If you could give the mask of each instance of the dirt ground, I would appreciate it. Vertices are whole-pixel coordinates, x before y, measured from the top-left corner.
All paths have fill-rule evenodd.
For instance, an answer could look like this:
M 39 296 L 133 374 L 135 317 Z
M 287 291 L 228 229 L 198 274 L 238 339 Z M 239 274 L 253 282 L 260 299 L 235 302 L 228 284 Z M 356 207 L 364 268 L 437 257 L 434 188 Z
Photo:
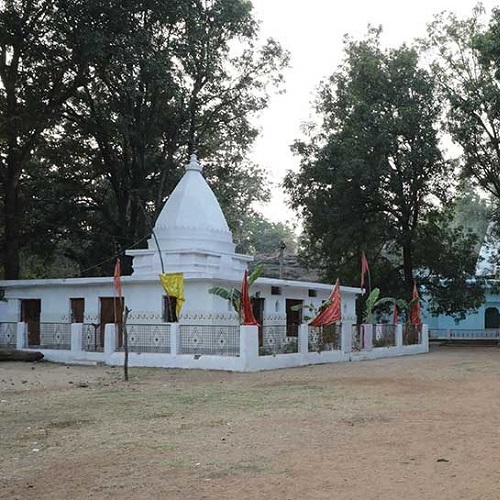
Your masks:
M 426 355 L 353 363 L 326 365 L 251 374 L 153 369 L 132 369 L 130 383 L 123 382 L 121 369 L 101 366 L 68 366 L 45 363 L 0 363 L 0 499 L 157 499 L 210 500 L 303 499 L 460 500 L 500 500 L 500 350 L 496 348 L 436 348 Z

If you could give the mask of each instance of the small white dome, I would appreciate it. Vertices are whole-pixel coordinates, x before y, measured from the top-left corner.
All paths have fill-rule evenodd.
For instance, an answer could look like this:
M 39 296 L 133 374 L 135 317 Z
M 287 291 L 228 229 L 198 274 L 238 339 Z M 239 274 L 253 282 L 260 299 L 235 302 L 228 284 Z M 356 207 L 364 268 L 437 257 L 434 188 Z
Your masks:
M 233 253 L 235 247 L 228 225 L 218 202 L 213 192 L 206 182 L 201 172 L 202 168 L 195 155 L 191 155 L 191 162 L 186 166 L 186 172 L 166 202 L 156 222 L 154 230 L 163 250 L 186 249 L 190 248 Z

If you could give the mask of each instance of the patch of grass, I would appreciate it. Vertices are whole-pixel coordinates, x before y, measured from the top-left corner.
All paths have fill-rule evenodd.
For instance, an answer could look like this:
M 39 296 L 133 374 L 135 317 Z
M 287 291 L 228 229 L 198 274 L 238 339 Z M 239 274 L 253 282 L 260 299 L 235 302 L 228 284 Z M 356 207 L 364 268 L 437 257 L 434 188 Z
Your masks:
M 95 423 L 95 421 L 86 419 L 76 418 L 69 419 L 49 422 L 47 425 L 48 428 L 57 429 L 63 429 L 77 427 L 81 427 L 85 425 L 89 425 Z
M 176 445 L 171 443 L 161 443 L 156 442 L 152 443 L 147 443 L 147 448 L 154 451 L 162 452 L 172 452 L 176 450 Z
M 199 469 L 199 476 L 208 479 L 216 479 L 230 476 L 247 475 L 260 474 L 269 470 L 268 460 L 264 457 L 256 456 L 234 463 L 223 463 L 219 461 L 212 461 L 203 463 Z
M 161 460 L 160 466 L 161 465 L 168 468 L 177 469 L 184 469 L 189 467 L 189 464 L 186 459 L 185 459 L 181 457 L 171 457 L 173 458 L 166 459 L 162 461 Z

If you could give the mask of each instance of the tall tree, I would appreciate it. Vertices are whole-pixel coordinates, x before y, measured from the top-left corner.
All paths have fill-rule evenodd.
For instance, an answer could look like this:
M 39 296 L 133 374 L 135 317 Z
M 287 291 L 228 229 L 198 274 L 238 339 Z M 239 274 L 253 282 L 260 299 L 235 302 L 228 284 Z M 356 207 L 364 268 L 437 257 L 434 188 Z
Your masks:
M 383 279 L 387 292 L 410 297 L 417 268 L 423 265 L 422 259 L 416 260 L 416 249 L 423 223 L 449 201 L 450 170 L 439 149 L 436 125 L 441 111 L 431 76 L 420 65 L 417 50 L 405 46 L 391 50 L 381 50 L 380 45 L 380 29 L 372 29 L 363 41 L 345 40 L 346 57 L 342 67 L 320 86 L 316 109 L 322 120 L 320 128 L 310 128 L 308 140 L 295 142 L 294 150 L 302 159 L 299 173 L 289 173 L 285 182 L 293 207 L 301 211 L 307 236 L 306 256 L 322 264 L 327 278 L 332 279 L 337 275 L 353 284 L 352 277 L 358 273 L 360 251 L 365 251 L 379 276 L 375 275 L 374 280 Z M 470 271 L 471 258 L 467 253 L 466 266 Z M 421 278 L 434 276 L 426 273 Z M 430 266 L 430 258 L 424 264 Z
M 500 201 L 500 53 L 498 47 L 498 36 L 500 32 L 500 11 L 494 10 L 488 27 L 484 9 L 479 5 L 474 9 L 471 18 L 461 19 L 451 13 L 441 13 L 428 27 L 428 36 L 422 44 L 431 63 L 432 72 L 443 101 L 446 105 L 445 125 L 453 140 L 462 147 L 461 164 L 467 182 L 474 181 L 493 196 L 496 200 Z
M 244 212 L 251 203 L 266 196 L 266 189 L 256 189 L 252 177 L 263 187 L 262 171 L 242 161 L 257 132 L 251 121 L 252 115 L 267 106 L 269 86 L 279 86 L 282 80 L 281 71 L 287 62 L 287 55 L 273 39 L 258 45 L 258 25 L 253 17 L 251 4 L 244 0 L 107 1 L 97 0 L 81 4 L 93 22 L 92 48 L 87 79 L 65 103 L 63 116 L 52 128 L 36 152 L 36 162 L 52 171 L 60 190 L 79 191 L 73 199 L 64 199 L 61 204 L 75 217 L 60 222 L 66 239 L 62 241 L 63 252 L 85 268 L 137 243 L 150 232 L 152 222 L 182 173 L 181 167 L 188 161 L 189 154 L 196 148 L 206 167 L 209 180 L 216 191 L 245 193 L 247 207 L 227 202 L 227 206 Z M 52 220 L 51 206 L 38 203 L 37 211 Z M 104 264 L 89 271 L 95 275 L 110 270 Z M 29 180 L 34 188 L 44 180 L 32 175 Z M 83 237 L 86 243 L 77 245 L 72 237 Z M 124 261 L 124 272 L 130 262 Z
M 89 24 L 85 22 L 76 22 L 74 10 L 68 8 L 69 2 L 55 0 L 6 0 L 0 4 L 0 171 L 3 212 L 2 258 L 5 278 L 14 279 L 19 277 L 19 253 L 21 234 L 21 215 L 20 194 L 22 190 L 22 177 L 27 171 L 44 132 L 56 123 L 65 102 L 86 79 L 86 42 L 89 38 Z M 67 43 L 70 39 L 72 47 Z
M 273 223 L 266 219 L 259 213 L 255 212 L 247 215 L 240 220 L 240 226 L 234 235 L 237 243 L 237 251 L 242 253 L 255 254 L 278 254 L 283 243 L 286 246 L 287 252 L 291 254 L 295 253 L 297 244 L 297 238 L 292 228 L 286 224 L 281 222 Z

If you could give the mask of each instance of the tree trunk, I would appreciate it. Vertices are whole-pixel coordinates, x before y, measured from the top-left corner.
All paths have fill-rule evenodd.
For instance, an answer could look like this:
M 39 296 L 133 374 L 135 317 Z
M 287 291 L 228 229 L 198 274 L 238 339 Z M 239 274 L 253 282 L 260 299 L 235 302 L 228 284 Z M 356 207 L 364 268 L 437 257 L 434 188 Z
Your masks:
M 20 234 L 19 229 L 20 225 L 19 214 L 19 202 L 17 181 L 10 168 L 4 183 L 4 222 L 5 232 L 4 255 L 4 278 L 8 280 L 13 279 L 19 279 L 20 268 L 19 257 L 19 242 Z
M 409 293 L 409 298 L 411 298 L 412 292 L 414 279 L 413 274 L 412 249 L 411 242 L 407 242 L 403 244 L 403 264 L 404 276 L 406 292 Z

